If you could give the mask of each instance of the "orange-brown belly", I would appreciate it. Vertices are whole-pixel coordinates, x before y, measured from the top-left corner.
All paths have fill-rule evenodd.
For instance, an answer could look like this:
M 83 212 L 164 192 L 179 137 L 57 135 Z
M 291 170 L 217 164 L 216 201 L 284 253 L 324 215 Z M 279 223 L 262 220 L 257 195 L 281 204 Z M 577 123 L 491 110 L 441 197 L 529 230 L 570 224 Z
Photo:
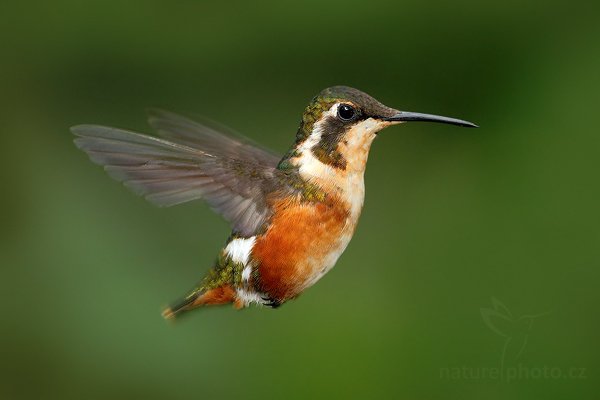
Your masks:
M 348 210 L 344 203 L 333 201 L 326 203 L 303 203 L 287 200 L 275 205 L 275 215 L 269 228 L 266 233 L 258 237 L 252 251 L 252 257 L 258 265 L 258 282 L 254 282 L 256 289 L 279 301 L 284 301 L 297 296 L 303 290 L 314 283 L 333 266 L 347 245 L 354 231 L 354 222 L 350 221 Z

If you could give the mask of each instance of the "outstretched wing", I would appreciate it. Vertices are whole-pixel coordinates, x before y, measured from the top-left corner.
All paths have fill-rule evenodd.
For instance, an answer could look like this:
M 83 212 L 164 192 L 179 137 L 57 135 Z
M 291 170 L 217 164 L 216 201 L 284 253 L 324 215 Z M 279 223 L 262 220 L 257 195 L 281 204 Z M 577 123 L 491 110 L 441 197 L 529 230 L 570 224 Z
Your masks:
M 149 109 L 148 114 L 148 122 L 157 132 L 159 136 L 170 141 L 203 150 L 208 153 L 234 159 L 250 161 L 266 167 L 275 167 L 281 159 L 281 155 L 276 154 L 266 149 L 226 127 L 205 119 L 201 123 L 168 111 L 157 109 Z
M 72 132 L 78 136 L 75 140 L 76 145 L 90 156 L 91 160 L 103 166 L 110 175 L 158 206 L 169 206 L 202 198 L 217 212 L 230 222 L 234 231 L 245 236 L 253 235 L 272 213 L 266 202 L 266 196 L 275 189 L 276 176 L 281 172 L 276 169 L 277 157 L 263 150 L 224 136 L 213 130 L 209 131 L 215 143 L 210 141 L 208 134 L 193 136 L 190 130 L 189 138 L 185 140 L 184 122 L 193 123 L 184 119 L 177 125 L 173 125 L 173 130 L 160 128 L 164 136 L 172 135 L 172 141 L 115 128 L 95 125 L 80 125 L 72 128 Z M 168 119 L 160 119 L 162 125 Z M 200 129 L 198 124 L 194 129 Z

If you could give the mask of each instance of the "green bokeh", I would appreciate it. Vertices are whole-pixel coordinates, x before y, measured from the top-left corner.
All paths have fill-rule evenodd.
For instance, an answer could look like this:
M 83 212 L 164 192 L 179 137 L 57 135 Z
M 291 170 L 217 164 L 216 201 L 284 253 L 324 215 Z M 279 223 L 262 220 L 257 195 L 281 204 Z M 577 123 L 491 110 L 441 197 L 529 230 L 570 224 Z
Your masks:
M 599 393 L 600 292 L 599 132 L 598 125 L 600 50 L 599 7 L 590 1 L 420 2 L 246 2 L 156 1 L 137 2 L 56 0 L 45 2 L 5 2 L 0 8 L 1 167 L 0 284 L 3 308 L 0 330 L 0 399 L 44 399 L 339 398 L 473 399 L 592 398 Z M 220 121 L 283 153 L 291 142 L 304 105 L 320 89 L 335 84 L 354 85 L 396 108 L 455 116 L 481 125 L 479 130 L 416 123 L 387 130 L 374 142 L 366 177 L 367 199 L 355 238 L 332 272 L 298 299 L 276 310 L 253 308 L 238 313 L 227 307 L 202 310 L 173 326 L 160 319 L 160 307 L 184 293 L 203 275 L 230 231 L 225 223 L 200 202 L 160 210 L 125 190 L 73 146 L 69 126 L 81 123 L 100 123 L 147 131 L 143 108 L 157 106 L 184 113 L 199 113 Z M 504 372 L 520 367 L 518 379 L 476 377 L 483 369 L 500 367 L 505 340 L 484 322 L 479 309 L 493 307 L 492 297 L 504 304 L 516 320 L 504 328 L 514 342 L 527 340 L 519 359 L 506 355 Z M 567 375 L 563 377 L 538 376 L 544 366 Z M 529 327 L 520 316 L 547 312 Z

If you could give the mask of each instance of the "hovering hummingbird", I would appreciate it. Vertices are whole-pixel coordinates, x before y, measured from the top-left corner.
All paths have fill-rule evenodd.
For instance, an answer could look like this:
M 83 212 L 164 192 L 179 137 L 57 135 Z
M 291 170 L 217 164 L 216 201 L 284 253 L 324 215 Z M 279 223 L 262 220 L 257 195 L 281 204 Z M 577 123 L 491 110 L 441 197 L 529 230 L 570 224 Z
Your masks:
M 301 294 L 331 269 L 347 246 L 355 230 L 364 202 L 364 173 L 371 144 L 382 128 L 410 121 L 430 121 L 468 127 L 478 127 L 473 123 L 453 118 L 397 110 L 386 106 L 367 94 L 347 86 L 335 86 L 323 90 L 312 99 L 304 111 L 293 145 L 284 156 L 280 156 L 226 130 L 199 123 L 169 112 L 157 110 L 150 111 L 149 124 L 157 131 L 159 138 L 126 130 L 96 125 L 79 125 L 71 129 L 76 136 L 75 144 L 89 155 L 92 161 L 103 166 L 111 176 L 158 206 L 170 206 L 202 198 L 231 224 L 232 231 L 210 272 L 183 299 L 164 310 L 163 316 L 168 319 L 200 306 L 232 303 L 238 309 L 256 303 L 275 308 Z

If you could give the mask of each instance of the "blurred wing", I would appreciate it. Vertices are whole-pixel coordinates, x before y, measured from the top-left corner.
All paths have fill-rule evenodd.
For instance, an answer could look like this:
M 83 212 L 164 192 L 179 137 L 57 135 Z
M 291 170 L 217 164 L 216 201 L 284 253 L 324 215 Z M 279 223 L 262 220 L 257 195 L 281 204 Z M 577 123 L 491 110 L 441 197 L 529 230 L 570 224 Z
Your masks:
M 173 142 L 200 149 L 214 155 L 241 160 L 246 160 L 267 167 L 275 167 L 282 157 L 266 149 L 226 127 L 205 119 L 201 123 L 170 112 L 158 109 L 149 109 L 149 124 L 156 130 L 159 136 Z
M 253 235 L 271 214 L 265 198 L 272 189 L 275 175 L 280 173 L 274 166 L 266 167 L 250 160 L 229 158 L 221 154 L 211 154 L 205 150 L 178 143 L 125 130 L 95 125 L 82 125 L 71 128 L 72 132 L 78 136 L 75 140 L 76 145 L 90 156 L 92 161 L 103 166 L 110 175 L 158 206 L 169 206 L 197 199 L 205 199 L 212 209 L 224 216 L 231 224 L 234 231 L 245 236 Z

